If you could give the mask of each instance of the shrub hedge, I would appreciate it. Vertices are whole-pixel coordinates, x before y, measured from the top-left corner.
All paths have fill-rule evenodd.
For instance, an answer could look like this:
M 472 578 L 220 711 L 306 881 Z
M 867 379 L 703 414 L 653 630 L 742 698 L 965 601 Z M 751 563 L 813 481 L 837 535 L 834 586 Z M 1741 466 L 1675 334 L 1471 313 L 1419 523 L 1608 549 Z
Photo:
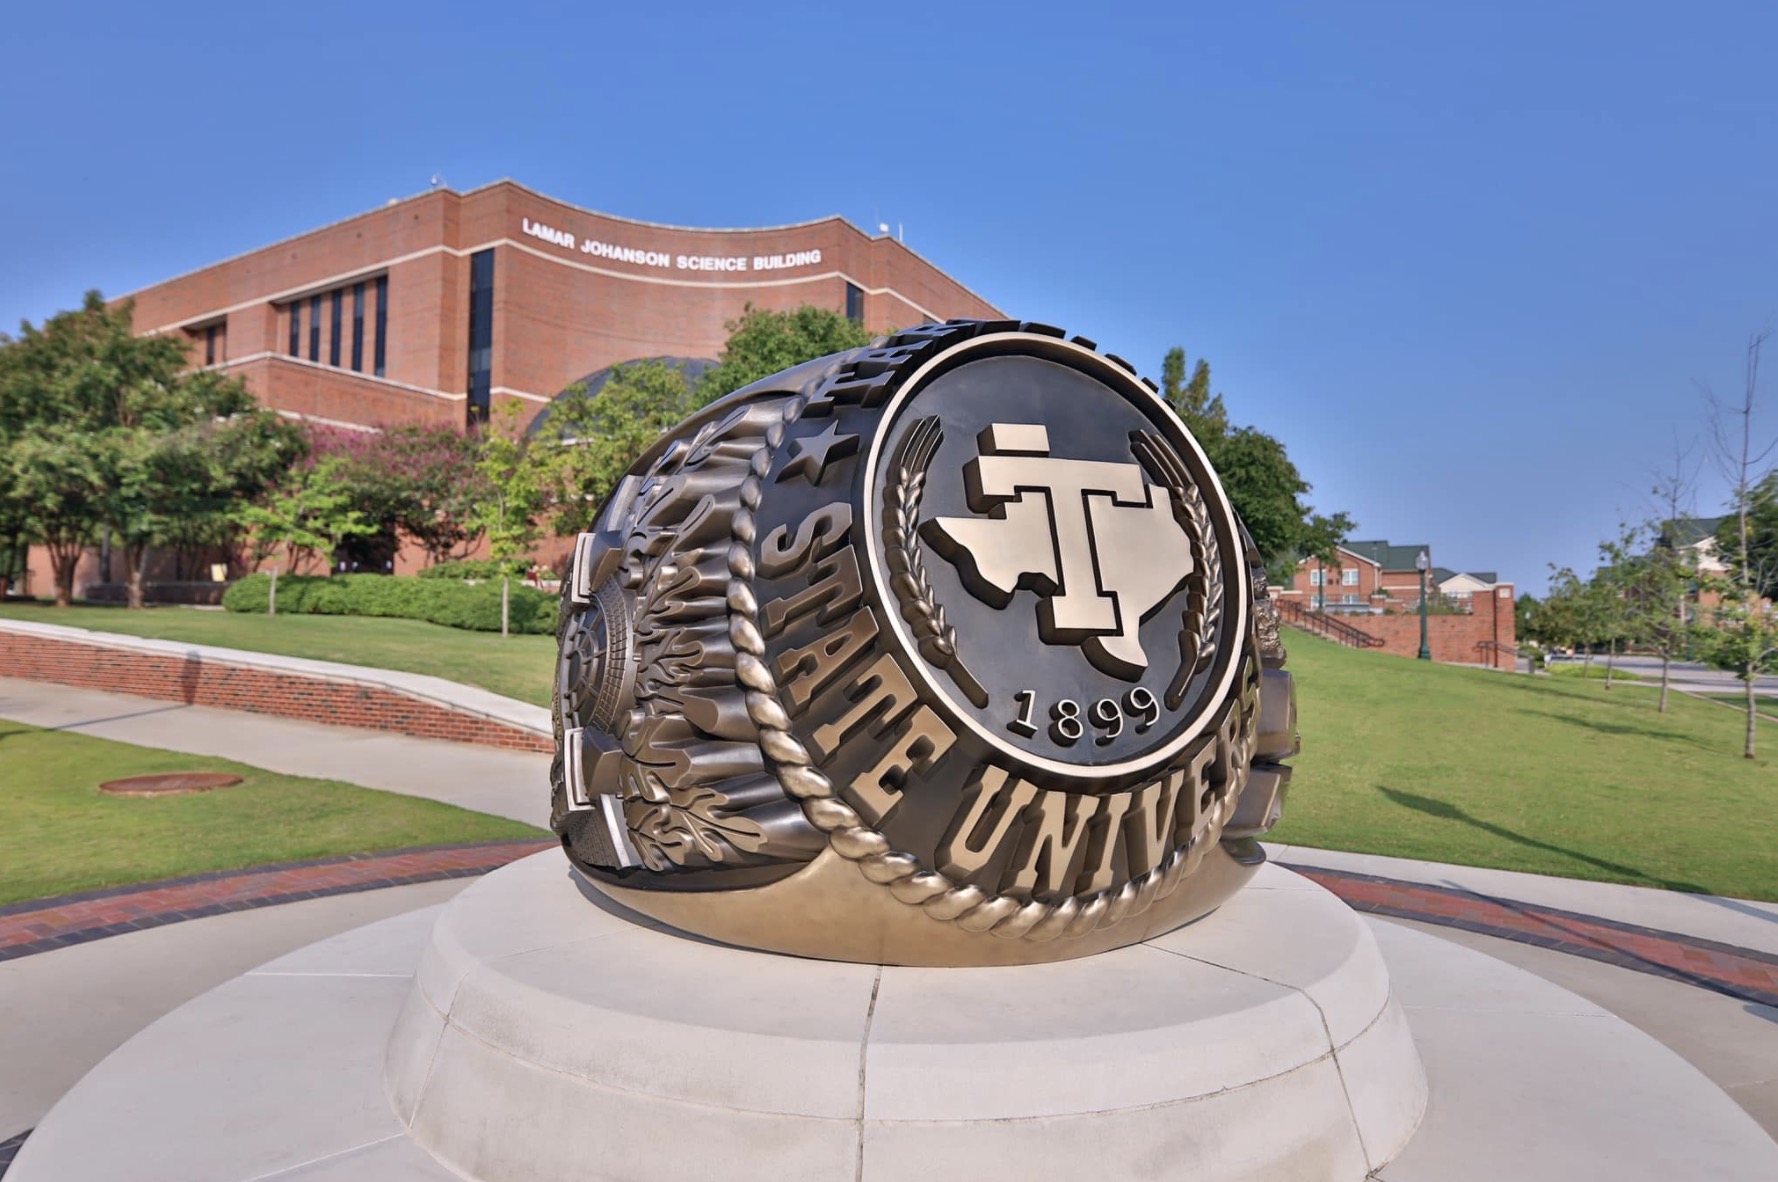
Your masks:
M 448 561 L 424 568 L 418 572 L 418 577 L 425 579 L 485 580 L 499 577 L 501 564 L 492 558 Z
M 344 574 L 324 577 L 284 576 L 278 580 L 277 608 L 280 613 L 342 615 L 409 618 L 467 630 L 499 632 L 501 587 L 497 580 L 473 585 L 450 579 L 421 579 L 370 574 Z M 556 630 L 558 599 L 514 580 L 510 588 L 509 615 L 512 632 L 550 634 Z M 223 607 L 232 612 L 265 614 L 268 604 L 270 577 L 255 573 L 232 584 L 223 596 Z

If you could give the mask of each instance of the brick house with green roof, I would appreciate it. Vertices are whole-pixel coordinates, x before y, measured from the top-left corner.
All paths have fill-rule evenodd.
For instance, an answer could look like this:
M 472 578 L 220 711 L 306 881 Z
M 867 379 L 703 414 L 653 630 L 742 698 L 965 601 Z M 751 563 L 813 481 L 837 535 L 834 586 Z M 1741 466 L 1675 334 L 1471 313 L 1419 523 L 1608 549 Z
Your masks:
M 1418 616 L 1422 581 L 1417 562 L 1423 552 L 1431 560 L 1431 546 L 1424 544 L 1401 545 L 1382 540 L 1348 541 L 1335 549 L 1336 562 L 1305 558 L 1287 583 L 1273 589 L 1288 622 L 1321 628 L 1298 613 L 1341 617 L 1349 627 L 1364 633 L 1389 652 L 1412 657 L 1419 649 Z M 1511 669 L 1516 645 L 1514 584 L 1500 581 L 1496 571 L 1464 571 L 1433 565 L 1428 570 L 1429 590 L 1435 594 L 1435 612 L 1428 621 L 1429 641 L 1435 660 L 1482 664 Z

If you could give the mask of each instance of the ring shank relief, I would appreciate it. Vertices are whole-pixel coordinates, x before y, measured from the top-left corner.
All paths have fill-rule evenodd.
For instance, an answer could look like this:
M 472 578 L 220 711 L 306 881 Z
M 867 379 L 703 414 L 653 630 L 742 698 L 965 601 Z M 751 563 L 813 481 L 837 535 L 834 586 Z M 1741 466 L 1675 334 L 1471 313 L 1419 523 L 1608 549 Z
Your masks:
M 932 325 L 768 379 L 697 416 L 638 462 L 577 553 L 563 644 L 599 597 L 635 630 L 632 645 L 580 645 L 584 664 L 613 649 L 631 656 L 615 691 L 609 667 L 584 670 L 628 715 L 604 729 L 558 703 L 566 758 L 558 761 L 553 821 L 577 870 L 617 901 L 679 927 L 738 944 L 816 957 L 922 965 L 1031 963 L 1080 956 L 1145 939 L 1212 910 L 1258 867 L 1251 841 L 1223 844 L 1255 754 L 1261 684 L 1241 531 L 1203 455 L 1148 390 L 1088 349 L 1018 325 Z M 1073 487 L 1089 502 L 1073 524 L 1081 545 L 1109 547 L 1122 534 L 1150 539 L 1148 572 L 1091 559 L 1108 594 L 1148 622 L 1130 625 L 1067 593 L 1083 580 L 1056 578 L 1080 553 L 1018 552 L 1013 568 L 963 571 L 956 556 L 1005 518 L 992 509 Z M 974 373 L 1019 388 L 1033 361 L 1089 379 L 1117 409 L 1095 440 L 1053 407 L 1022 419 L 964 392 L 922 436 L 897 418 L 929 386 L 952 395 L 967 365 L 987 359 Z M 1099 692 L 1041 712 L 1033 739 L 1056 743 L 1060 758 L 1034 754 L 982 724 L 981 711 L 1014 703 L 1005 686 L 1019 653 L 1037 654 Z M 887 496 L 879 475 L 892 447 L 897 462 L 915 454 L 932 475 L 917 496 Z M 993 627 L 1023 629 L 1016 644 L 983 647 Z M 1034 682 L 1030 704 L 1058 683 L 1053 676 Z M 941 531 L 959 544 L 947 553 L 931 541 Z

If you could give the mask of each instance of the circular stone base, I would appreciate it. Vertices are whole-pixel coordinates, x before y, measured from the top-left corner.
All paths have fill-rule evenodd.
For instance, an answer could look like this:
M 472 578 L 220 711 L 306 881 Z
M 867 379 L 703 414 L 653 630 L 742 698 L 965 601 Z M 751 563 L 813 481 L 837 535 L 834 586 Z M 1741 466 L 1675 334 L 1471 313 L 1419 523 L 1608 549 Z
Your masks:
M 243 777 L 225 773 L 162 773 L 125 778 L 101 783 L 99 789 L 108 794 L 126 796 L 158 796 L 192 794 L 240 784 Z
M 853 1178 L 862 1156 L 864 1176 L 1051 1177 L 1361 1180 L 1404 1148 L 1426 1108 L 1426 1079 L 1371 932 L 1346 905 L 1307 880 L 1271 866 L 1212 916 L 1139 945 L 1078 960 L 1024 967 L 931 969 L 809 961 L 713 944 L 634 916 L 580 883 L 554 850 L 503 868 L 465 891 L 441 913 L 388 1046 L 384 1076 L 398 1117 L 416 1141 L 456 1172 L 486 1182 L 554 1179 Z

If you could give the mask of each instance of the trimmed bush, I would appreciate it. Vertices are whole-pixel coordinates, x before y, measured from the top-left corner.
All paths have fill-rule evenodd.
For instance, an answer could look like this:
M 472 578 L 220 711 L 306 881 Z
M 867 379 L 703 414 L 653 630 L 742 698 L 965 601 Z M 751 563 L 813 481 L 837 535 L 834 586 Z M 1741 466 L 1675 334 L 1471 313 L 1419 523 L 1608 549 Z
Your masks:
M 492 559 L 475 559 L 443 562 L 425 568 L 418 572 L 418 578 L 427 579 L 484 580 L 498 578 L 500 574 L 500 563 Z
M 450 579 L 420 579 L 370 574 L 345 574 L 325 577 L 281 576 L 278 582 L 277 608 L 280 614 L 352 615 L 416 619 L 465 630 L 499 632 L 501 587 L 497 580 L 473 585 Z M 512 632 L 551 634 L 556 630 L 558 599 L 514 580 L 510 589 L 509 614 Z M 266 574 L 254 574 L 237 581 L 223 594 L 223 607 L 232 612 L 266 614 L 271 579 Z

